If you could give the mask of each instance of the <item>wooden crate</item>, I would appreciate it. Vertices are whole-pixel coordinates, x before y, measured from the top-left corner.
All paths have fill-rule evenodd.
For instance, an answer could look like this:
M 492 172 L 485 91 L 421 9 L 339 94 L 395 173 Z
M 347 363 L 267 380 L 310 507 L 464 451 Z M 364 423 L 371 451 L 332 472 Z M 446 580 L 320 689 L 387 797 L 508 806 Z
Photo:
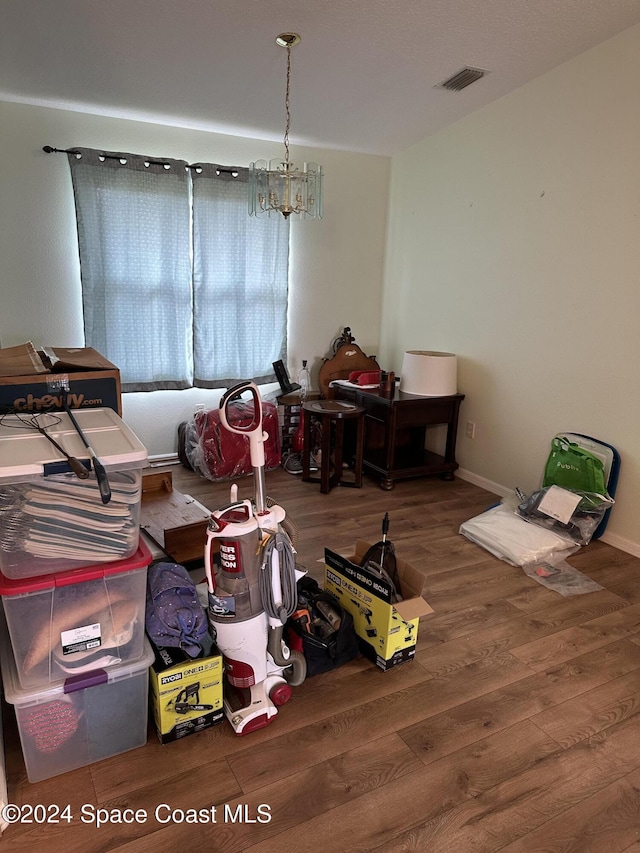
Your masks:
M 175 562 L 181 564 L 203 559 L 206 540 L 206 529 L 211 512 L 192 497 L 174 490 L 171 472 L 143 474 L 140 525 L 142 530 Z

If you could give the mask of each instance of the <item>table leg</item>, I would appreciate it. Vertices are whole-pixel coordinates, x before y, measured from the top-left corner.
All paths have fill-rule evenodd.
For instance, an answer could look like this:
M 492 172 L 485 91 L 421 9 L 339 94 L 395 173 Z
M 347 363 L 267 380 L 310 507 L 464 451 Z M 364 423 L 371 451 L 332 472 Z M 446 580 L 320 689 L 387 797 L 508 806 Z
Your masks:
M 331 448 L 331 418 L 327 417 L 321 417 L 321 425 L 322 433 L 321 442 L 321 486 L 320 491 L 325 494 L 330 491 Z
M 311 432 L 311 415 L 307 412 L 303 411 L 301 407 L 300 412 L 300 417 L 303 418 L 303 438 L 302 461 L 302 481 L 310 481 L 310 476 Z
M 354 485 L 359 488 L 362 486 L 363 449 L 364 447 L 364 428 L 365 418 L 362 416 L 357 419 L 356 454 L 354 468 Z
M 343 468 L 344 427 L 344 422 L 341 418 L 335 421 L 335 431 L 333 455 L 333 474 L 331 480 L 331 485 L 339 485 L 342 478 Z

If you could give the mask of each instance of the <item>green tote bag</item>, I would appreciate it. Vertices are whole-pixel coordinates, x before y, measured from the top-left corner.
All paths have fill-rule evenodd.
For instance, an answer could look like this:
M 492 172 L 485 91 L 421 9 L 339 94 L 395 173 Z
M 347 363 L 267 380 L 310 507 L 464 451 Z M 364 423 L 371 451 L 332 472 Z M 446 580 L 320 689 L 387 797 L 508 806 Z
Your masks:
M 601 460 L 585 449 L 563 437 L 555 437 L 551 444 L 551 450 L 545 467 L 542 487 L 556 485 L 573 491 L 592 492 L 607 496 L 604 468 Z

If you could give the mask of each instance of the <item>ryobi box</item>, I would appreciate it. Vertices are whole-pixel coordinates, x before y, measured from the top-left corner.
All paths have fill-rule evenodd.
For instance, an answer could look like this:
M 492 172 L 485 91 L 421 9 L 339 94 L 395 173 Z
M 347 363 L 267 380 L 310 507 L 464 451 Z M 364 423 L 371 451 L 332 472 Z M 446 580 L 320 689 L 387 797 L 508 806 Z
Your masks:
M 357 540 L 355 556 L 345 557 L 325 548 L 325 589 L 336 597 L 344 609 L 351 613 L 362 653 L 376 663 L 384 671 L 414 658 L 420 617 L 434 612 L 421 596 L 424 582 L 424 575 L 408 563 L 396 558 L 398 572 L 403 600 L 392 604 L 392 585 L 359 564 L 370 547 L 369 543 Z
M 223 718 L 223 672 L 222 657 L 216 649 L 207 657 L 191 658 L 178 647 L 156 647 L 152 644 L 156 656 L 150 670 L 150 699 L 158 736 L 161 743 L 169 743 L 222 722 Z

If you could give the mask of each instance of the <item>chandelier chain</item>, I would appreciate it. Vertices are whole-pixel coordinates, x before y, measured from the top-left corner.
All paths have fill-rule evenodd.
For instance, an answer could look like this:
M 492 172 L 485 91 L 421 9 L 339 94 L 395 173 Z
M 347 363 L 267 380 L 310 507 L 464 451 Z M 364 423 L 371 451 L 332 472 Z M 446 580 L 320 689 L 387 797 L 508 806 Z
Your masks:
M 286 88 L 285 102 L 286 116 L 286 121 L 284 138 L 285 158 L 285 164 L 289 164 L 289 134 L 291 117 L 290 114 L 290 89 L 291 67 L 291 45 L 287 44 L 287 65 Z

